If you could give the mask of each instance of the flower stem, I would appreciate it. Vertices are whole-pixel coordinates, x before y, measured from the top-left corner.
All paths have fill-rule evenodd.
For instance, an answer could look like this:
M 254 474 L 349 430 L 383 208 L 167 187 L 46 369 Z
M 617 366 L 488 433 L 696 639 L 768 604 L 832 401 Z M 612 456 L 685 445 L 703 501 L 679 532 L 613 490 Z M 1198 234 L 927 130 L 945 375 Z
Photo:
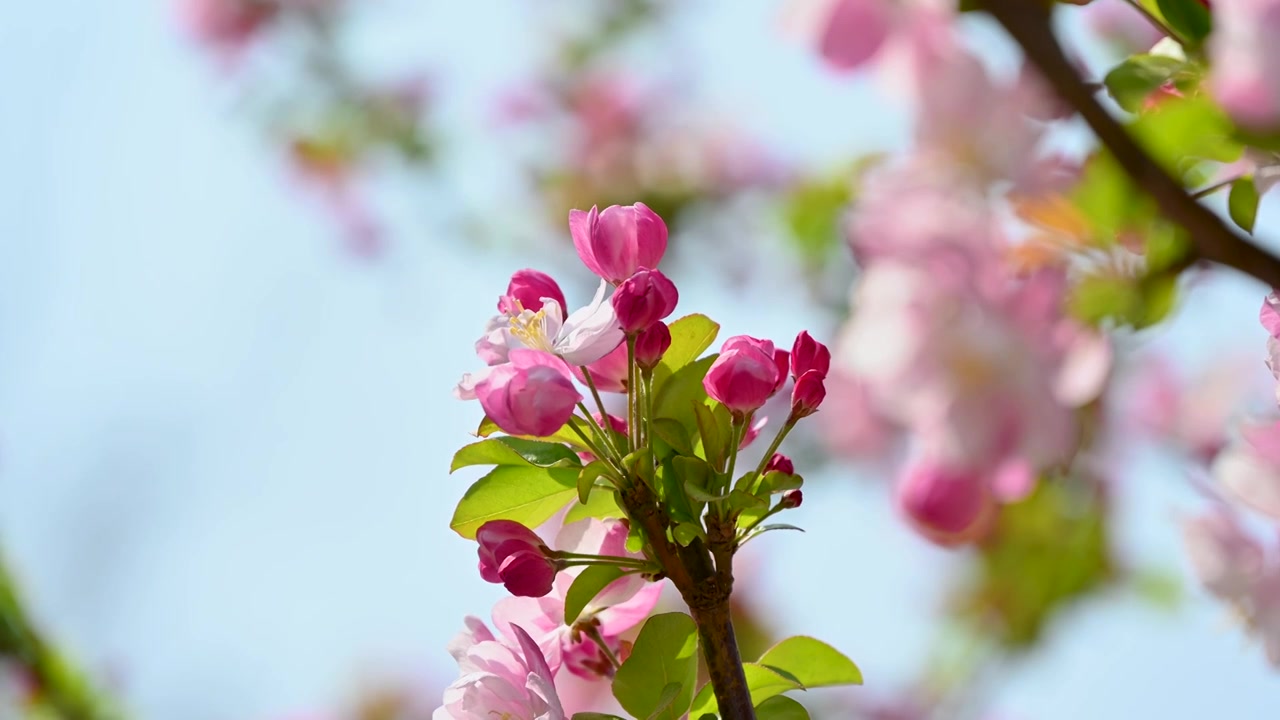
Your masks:
M 777 451 L 784 440 L 796 423 L 795 421 L 789 418 L 780 430 L 763 456 L 755 472 L 757 477 L 762 474 L 772 457 Z
M 635 358 L 635 337 L 630 335 L 626 338 L 627 350 L 628 378 L 628 444 L 629 452 L 634 452 L 637 448 L 639 430 L 640 404 L 640 389 L 637 380 L 638 376 Z
M 593 378 L 589 370 L 586 366 L 579 366 L 579 367 L 594 399 L 601 416 L 601 421 L 606 427 L 607 435 L 612 441 L 613 447 L 621 453 L 621 441 L 608 419 L 608 414 L 606 410 L 601 396 L 597 388 Z
M 590 625 L 583 630 L 583 633 L 595 643 L 600 649 L 602 653 L 608 660 L 615 671 L 620 668 L 621 663 L 614 652 L 608 645 L 595 625 Z
M 596 435 L 600 442 L 599 446 L 592 446 L 595 454 L 613 465 L 617 470 L 625 475 L 619 454 L 610 442 L 608 434 L 594 419 L 584 404 L 579 403 L 578 407 L 584 414 L 585 419 Z M 576 433 L 585 440 L 585 435 L 570 422 Z

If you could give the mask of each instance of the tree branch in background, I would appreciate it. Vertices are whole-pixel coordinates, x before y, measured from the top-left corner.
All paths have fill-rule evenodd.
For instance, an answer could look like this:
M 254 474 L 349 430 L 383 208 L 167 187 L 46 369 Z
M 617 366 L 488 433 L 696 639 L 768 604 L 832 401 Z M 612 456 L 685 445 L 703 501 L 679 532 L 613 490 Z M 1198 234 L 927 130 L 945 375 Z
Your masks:
M 1121 124 L 1100 105 L 1065 55 L 1053 32 L 1051 22 L 1052 5 L 1030 0 L 980 0 L 982 7 L 994 17 L 1021 47 L 1029 62 L 1033 63 L 1057 93 L 1082 116 L 1134 183 L 1153 198 L 1166 218 L 1182 226 L 1190 235 L 1197 257 L 1233 268 L 1249 275 L 1274 288 L 1280 288 L 1280 259 L 1236 234 L 1216 215 L 1189 195 L 1183 187 L 1142 150 Z

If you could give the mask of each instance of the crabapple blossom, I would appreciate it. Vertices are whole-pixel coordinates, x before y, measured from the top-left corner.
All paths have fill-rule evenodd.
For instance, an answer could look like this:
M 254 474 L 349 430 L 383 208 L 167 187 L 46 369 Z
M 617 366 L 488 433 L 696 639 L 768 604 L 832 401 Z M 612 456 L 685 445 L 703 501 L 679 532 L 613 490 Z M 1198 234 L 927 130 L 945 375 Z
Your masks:
M 1236 516 L 1220 507 L 1205 515 L 1185 520 L 1182 524 L 1183 537 L 1189 559 L 1196 576 L 1202 585 L 1217 597 L 1230 600 L 1247 594 L 1262 573 L 1264 564 L 1264 551 L 1260 543 L 1242 528 Z
M 796 380 L 792 394 L 791 418 L 797 419 L 809 416 L 816 412 L 826 396 L 825 381 L 825 375 L 816 370 L 809 370 L 804 373 Z
M 787 7 L 788 16 L 783 20 L 791 32 L 817 45 L 820 56 L 838 70 L 853 70 L 870 61 L 890 38 L 896 7 L 888 0 L 796 0 Z
M 1209 55 L 1211 62 L 1210 88 L 1220 104 L 1239 125 L 1258 131 L 1274 130 L 1280 123 L 1280 45 L 1274 41 L 1280 31 L 1280 0 L 1222 0 L 1215 4 L 1213 12 L 1213 32 L 1209 40 Z
M 514 647 L 498 641 L 480 621 L 468 617 L 467 629 L 450 643 L 450 651 L 458 662 L 461 676 L 444 691 L 443 704 L 432 716 L 434 720 L 492 720 L 495 716 L 515 720 L 568 720 L 555 689 L 553 674 L 537 645 L 520 626 L 512 626 L 510 630 L 515 639 Z
M 811 370 L 815 370 L 824 377 L 829 372 L 831 359 L 830 350 L 823 344 L 817 341 L 806 331 L 802 331 L 797 337 L 792 347 L 790 359 L 791 378 L 798 380 L 802 375 Z
M 474 391 L 488 417 L 500 428 L 506 432 L 517 435 L 548 436 L 564 426 L 582 397 L 574 386 L 569 370 L 562 360 L 551 354 L 535 350 L 517 349 L 510 352 L 508 363 L 495 367 L 475 385 Z
M 703 381 L 703 385 L 710 397 L 716 400 L 735 413 L 744 415 L 758 409 L 779 390 L 786 378 L 789 364 L 789 352 L 775 349 L 772 342 L 747 336 L 735 336 L 725 341 L 719 356 L 710 367 Z
M 667 248 L 667 228 L 662 219 L 641 202 L 631 206 L 611 206 L 600 212 L 594 206 L 590 211 L 572 210 L 569 217 L 570 231 L 579 256 L 588 269 L 605 280 L 616 285 L 624 281 L 641 268 L 657 268 Z
M 635 359 L 638 366 L 646 370 L 651 370 L 657 366 L 672 343 L 672 338 L 669 327 L 663 321 L 657 321 L 637 336 L 635 346 Z
M 476 539 L 478 543 L 479 568 L 482 578 L 491 583 L 502 583 L 514 596 L 540 597 L 550 592 L 558 568 L 553 560 L 547 556 L 544 543 L 532 530 L 516 522 L 507 520 L 488 521 L 477 530 Z
M 619 285 L 611 300 L 615 313 L 624 332 L 629 335 L 643 331 L 657 322 L 669 316 L 674 310 L 678 302 L 678 292 L 673 282 L 659 271 L 642 267 Z
M 627 345 L 623 343 L 598 360 L 585 366 L 591 377 L 592 382 L 600 392 L 619 393 L 627 393 L 629 372 Z M 587 380 L 580 366 L 571 366 L 572 373 L 585 384 Z
M 1248 424 L 1241 428 L 1240 437 L 1231 442 L 1214 460 L 1211 471 L 1218 484 L 1231 496 L 1252 509 L 1276 520 L 1280 520 L 1280 421 L 1274 420 L 1255 424 Z
M 275 18 L 281 9 L 277 2 L 260 0 L 183 0 L 179 6 L 182 18 L 192 33 L 202 42 L 219 49 L 233 51 L 241 49 Z
M 996 503 L 986 479 L 980 475 L 942 466 L 931 460 L 923 460 L 914 464 L 906 471 L 897 488 L 897 498 L 900 507 L 914 527 L 927 538 L 940 545 L 951 546 L 974 541 L 986 533 L 995 515 Z
M 518 315 L 524 308 L 542 308 L 546 299 L 555 300 L 559 305 L 562 312 L 567 312 L 567 305 L 563 292 L 556 281 L 545 273 L 531 269 L 522 269 L 512 275 L 506 293 L 499 301 L 498 310 L 509 316 Z M 513 307 L 512 300 L 519 304 Z
M 774 453 L 769 460 L 765 467 L 765 473 L 775 471 L 791 475 L 795 474 L 794 464 L 790 458 L 780 453 Z

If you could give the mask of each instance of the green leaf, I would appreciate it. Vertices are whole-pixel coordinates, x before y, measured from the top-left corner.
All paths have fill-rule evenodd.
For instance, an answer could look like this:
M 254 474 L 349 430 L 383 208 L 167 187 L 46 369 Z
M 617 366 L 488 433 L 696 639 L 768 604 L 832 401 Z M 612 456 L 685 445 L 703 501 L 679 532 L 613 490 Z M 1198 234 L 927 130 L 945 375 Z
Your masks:
M 697 677 L 697 630 L 692 618 L 682 613 L 667 613 L 653 616 L 646 621 L 635 642 L 631 654 L 617 671 L 612 687 L 614 696 L 628 713 L 638 718 L 654 718 L 658 720 L 679 720 L 690 707 Z M 663 709 L 664 692 L 670 683 L 678 683 L 681 687 L 676 698 Z
M 450 524 L 451 528 L 464 538 L 473 539 L 478 528 L 489 520 L 504 519 L 513 520 L 532 528 L 544 522 L 576 497 L 577 470 L 513 466 L 498 467 L 472 485 L 458 504 Z
M 753 705 L 759 705 L 770 698 L 793 689 L 805 689 L 802 684 L 773 668 L 756 663 L 744 663 L 743 668 Z M 718 713 L 718 705 L 712 687 L 710 683 L 703 687 L 694 700 L 690 713 L 691 717 L 706 713 Z
M 589 501 L 589 497 L 592 491 L 596 486 L 596 481 L 601 477 L 612 475 L 611 467 L 605 462 L 600 460 L 596 460 L 581 469 L 577 478 L 577 487 L 579 502 L 584 505 Z
M 1231 186 L 1228 202 L 1229 213 L 1232 220 L 1235 224 L 1247 233 L 1253 233 L 1260 197 L 1252 177 L 1243 177 L 1234 181 Z
M 703 378 L 717 356 L 713 355 L 698 360 L 679 369 L 655 392 L 654 405 L 654 417 L 675 419 L 685 428 L 691 438 L 697 430 L 694 406 L 706 404 L 707 396 L 703 383 Z
M 464 467 L 479 465 L 531 465 L 539 467 L 562 467 L 581 466 L 581 461 L 571 449 L 561 444 L 505 436 L 483 440 L 464 446 L 455 454 L 450 467 L 450 473 Z
M 517 436 L 523 439 L 566 444 L 578 451 L 591 451 L 583 443 L 581 438 L 573 431 L 568 423 L 550 436 L 538 437 Z M 505 433 L 487 415 L 482 421 L 475 434 L 482 438 L 487 438 L 496 433 Z M 584 427 L 583 431 L 590 437 L 588 429 Z M 570 423 L 577 421 L 571 417 Z
M 686 456 L 694 454 L 688 430 L 677 420 L 670 418 L 655 418 L 650 421 L 651 430 L 677 453 Z
M 589 565 L 574 580 L 565 596 L 564 620 L 566 625 L 572 626 L 585 608 L 596 596 L 610 584 L 623 576 L 623 569 L 616 565 Z
M 1235 162 L 1242 155 L 1243 147 L 1235 138 L 1234 126 L 1222 109 L 1202 95 L 1179 99 L 1171 99 L 1161 103 L 1154 109 L 1139 116 L 1129 127 L 1134 136 L 1153 158 L 1175 177 L 1185 177 L 1188 171 L 1196 167 L 1197 161 Z
M 719 471 L 723 470 L 727 461 L 727 451 L 731 429 L 729 425 L 727 411 L 724 415 L 725 422 L 721 424 L 719 414 L 706 404 L 699 404 L 694 406 L 695 419 L 698 430 L 699 439 L 694 448 L 695 452 L 701 447 L 702 455 L 712 467 Z
M 758 664 L 792 675 L 806 688 L 842 685 L 861 685 L 863 680 L 861 672 L 855 663 L 830 645 L 811 637 L 795 636 L 781 641 L 762 655 Z
M 1193 45 L 1198 46 L 1210 33 L 1212 29 L 1212 18 L 1208 9 L 1198 0 L 1156 0 L 1156 4 L 1167 23 L 1183 37 Z
M 652 489 L 655 488 L 653 454 L 651 448 L 645 447 L 627 455 L 622 460 L 623 467 L 630 475 L 639 477 L 647 485 Z
M 573 715 L 571 720 L 627 720 L 615 715 L 601 713 L 589 712 L 580 712 Z
M 1183 60 L 1159 55 L 1141 54 L 1130 57 L 1110 71 L 1104 79 L 1104 83 L 1111 95 L 1122 108 L 1130 112 L 1137 112 L 1152 92 L 1169 81 L 1188 64 Z
M 1142 315 L 1143 301 L 1141 293 L 1132 279 L 1110 275 L 1099 275 L 1083 277 L 1072 290 L 1066 305 L 1073 316 L 1086 323 L 1097 325 L 1113 318 L 1129 324 Z
M 685 548 L 696 539 L 700 539 L 706 540 L 705 532 L 701 525 L 693 522 L 682 522 L 675 527 L 673 531 L 673 536 L 676 542 Z
M 676 456 L 665 460 L 659 471 L 661 498 L 665 503 L 672 520 L 679 522 L 693 521 L 701 515 L 701 506 L 695 507 L 686 493 L 681 479 L 675 469 L 674 459 L 682 456 Z
M 664 687 L 660 696 L 657 708 L 651 713 L 647 720 L 660 720 L 677 699 L 683 688 L 683 684 L 678 682 L 671 682 Z
M 587 518 L 595 518 L 600 519 L 625 517 L 625 512 L 619 507 L 613 491 L 597 488 L 591 492 L 587 503 L 575 503 L 565 515 L 565 525 Z
M 805 707 L 790 697 L 779 695 L 768 699 L 761 703 L 755 708 L 757 720 L 809 720 L 810 717 Z
M 673 340 L 654 372 L 654 388 L 658 388 L 677 371 L 697 359 L 716 339 L 720 326 L 705 315 L 692 314 L 675 320 L 668 325 Z

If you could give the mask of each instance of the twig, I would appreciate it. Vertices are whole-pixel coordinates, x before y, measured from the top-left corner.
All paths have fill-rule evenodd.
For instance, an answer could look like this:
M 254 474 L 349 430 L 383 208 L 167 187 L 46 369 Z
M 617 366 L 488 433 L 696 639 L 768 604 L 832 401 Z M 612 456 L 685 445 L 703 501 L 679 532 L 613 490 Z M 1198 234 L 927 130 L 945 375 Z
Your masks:
M 1050 6 L 1029 0 L 980 0 L 983 6 L 1006 30 L 1021 47 L 1029 61 L 1035 65 L 1059 95 L 1081 115 L 1135 184 L 1151 196 L 1167 219 L 1180 225 L 1187 231 L 1199 258 L 1228 266 L 1254 277 L 1271 287 L 1280 287 L 1280 259 L 1237 235 L 1225 225 L 1221 219 L 1188 195 L 1185 189 L 1144 152 L 1124 128 L 1094 99 L 1067 58 L 1052 31 Z

